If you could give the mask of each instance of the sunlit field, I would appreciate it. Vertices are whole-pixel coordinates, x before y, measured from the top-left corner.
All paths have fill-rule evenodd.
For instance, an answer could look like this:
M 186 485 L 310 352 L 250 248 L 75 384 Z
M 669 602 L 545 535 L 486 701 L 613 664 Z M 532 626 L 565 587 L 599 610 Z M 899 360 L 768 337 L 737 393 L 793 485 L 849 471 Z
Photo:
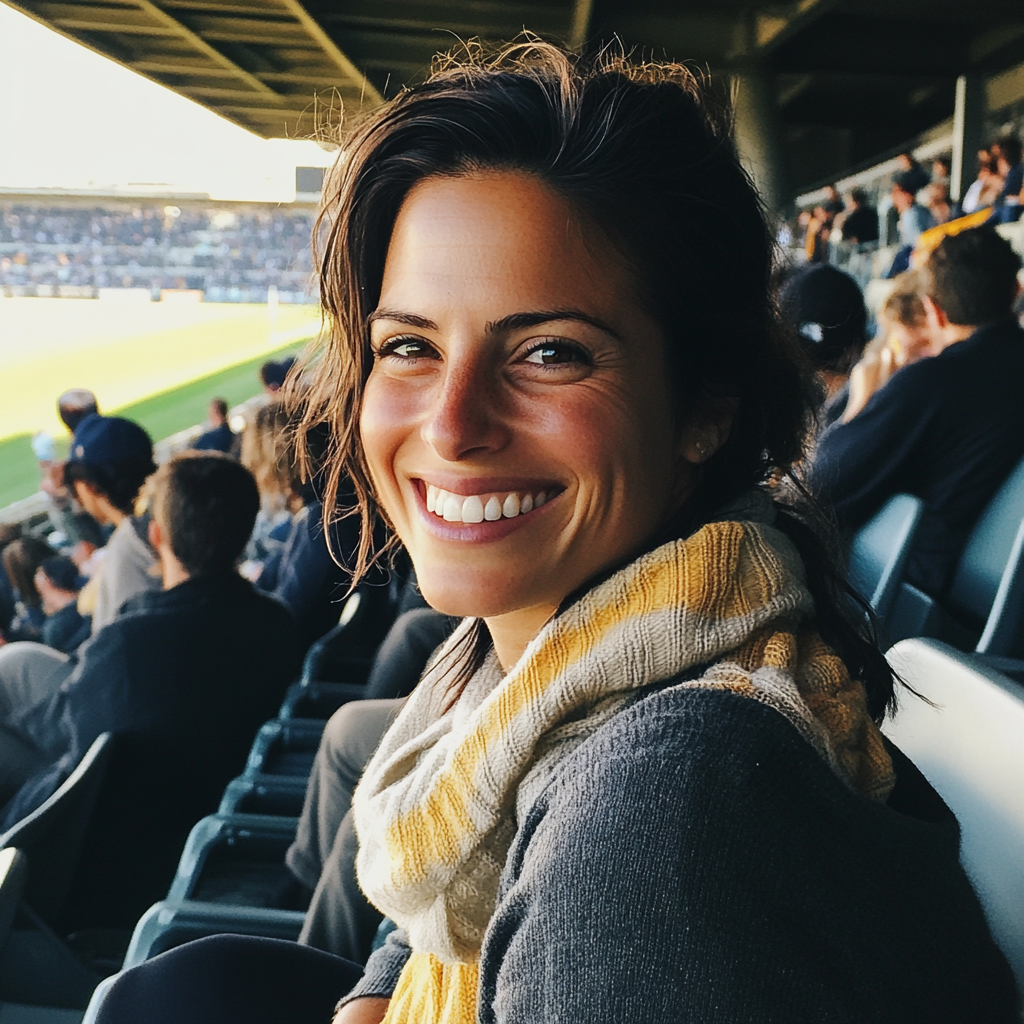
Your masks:
M 67 435 L 55 412 L 55 398 L 69 387 L 88 387 L 97 394 L 102 412 L 123 411 L 143 423 L 156 440 L 202 420 L 210 398 L 220 394 L 233 404 L 259 392 L 258 367 L 264 359 L 284 348 L 292 349 L 319 331 L 319 313 L 315 307 L 280 306 L 276 311 L 262 305 L 150 302 L 31 298 L 0 298 L 0 507 L 33 492 L 39 479 L 28 441 L 37 430 L 45 430 L 60 440 Z

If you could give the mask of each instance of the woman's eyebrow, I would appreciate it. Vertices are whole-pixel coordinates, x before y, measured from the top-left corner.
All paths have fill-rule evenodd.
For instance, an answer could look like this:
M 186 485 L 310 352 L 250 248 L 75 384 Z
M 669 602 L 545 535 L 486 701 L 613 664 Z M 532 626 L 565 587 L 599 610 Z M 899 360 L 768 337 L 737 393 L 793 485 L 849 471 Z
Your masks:
M 622 340 L 618 332 L 601 319 L 574 309 L 560 309 L 558 310 L 532 311 L 515 313 L 487 323 L 486 328 L 489 333 L 498 333 L 529 328 L 556 321 L 574 321 L 588 324 L 608 334 L 617 340 Z
M 387 320 L 426 330 L 439 330 L 438 325 L 429 319 L 413 313 L 409 313 L 383 308 L 379 308 L 367 317 L 367 325 L 379 320 Z

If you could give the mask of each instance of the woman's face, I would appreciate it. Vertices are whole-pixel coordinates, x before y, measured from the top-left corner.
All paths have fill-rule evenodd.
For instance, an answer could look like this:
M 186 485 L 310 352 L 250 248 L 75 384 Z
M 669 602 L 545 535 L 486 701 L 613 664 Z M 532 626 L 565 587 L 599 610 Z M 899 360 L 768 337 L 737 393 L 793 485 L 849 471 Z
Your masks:
M 679 455 L 685 444 L 672 408 L 661 330 L 636 299 L 629 274 L 607 241 L 548 188 L 525 173 L 493 172 L 425 180 L 414 189 L 400 210 L 389 246 L 378 309 L 371 315 L 371 340 L 375 361 L 366 386 L 360 421 L 361 435 L 376 492 L 413 561 L 422 592 L 431 605 L 447 614 L 492 617 L 523 613 L 544 618 L 579 585 L 638 550 L 692 487 L 694 467 Z

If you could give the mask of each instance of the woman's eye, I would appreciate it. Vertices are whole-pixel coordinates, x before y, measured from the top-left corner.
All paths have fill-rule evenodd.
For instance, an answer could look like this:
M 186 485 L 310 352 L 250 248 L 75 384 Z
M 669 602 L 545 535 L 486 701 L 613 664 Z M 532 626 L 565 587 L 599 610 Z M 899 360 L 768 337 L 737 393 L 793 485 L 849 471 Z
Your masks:
M 589 355 L 579 346 L 563 342 L 550 341 L 537 345 L 525 356 L 524 361 L 536 365 L 551 366 L 568 365 L 577 366 L 590 364 Z
M 426 342 L 416 338 L 401 337 L 391 339 L 381 345 L 377 353 L 378 358 L 389 357 L 405 360 L 421 358 L 435 358 L 436 354 L 433 348 Z

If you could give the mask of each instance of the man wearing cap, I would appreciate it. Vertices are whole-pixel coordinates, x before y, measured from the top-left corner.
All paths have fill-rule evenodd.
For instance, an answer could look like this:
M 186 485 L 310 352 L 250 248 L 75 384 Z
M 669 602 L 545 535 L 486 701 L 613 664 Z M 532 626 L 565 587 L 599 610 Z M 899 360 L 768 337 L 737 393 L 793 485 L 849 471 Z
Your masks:
M 115 526 L 99 570 L 93 581 L 92 630 L 93 635 L 114 620 L 123 604 L 135 596 L 161 587 L 155 553 L 147 541 L 148 521 L 133 517 L 134 503 L 144 482 L 155 469 L 150 438 L 142 428 L 127 419 L 90 414 L 78 424 L 64 471 L 65 481 L 83 508 L 99 522 Z M 17 642 L 0 647 L 0 720 L 11 710 L 22 710 L 49 700 L 75 669 L 75 659 L 41 643 Z M 29 755 L 14 737 L 0 736 L 0 776 L 7 760 L 19 765 Z
M 779 293 L 779 304 L 782 314 L 796 330 L 803 348 L 826 388 L 827 398 L 820 416 L 822 427 L 828 426 L 842 415 L 848 395 L 847 383 L 851 369 L 861 356 L 867 340 L 867 313 L 860 288 L 851 276 L 829 265 L 823 264 L 800 268 L 786 280 Z
M 933 355 L 899 369 L 847 422 L 837 422 L 820 436 L 811 475 L 812 488 L 831 504 L 842 526 L 851 532 L 862 526 L 896 493 L 911 493 L 925 503 L 917 535 L 906 569 L 908 581 L 941 602 L 970 531 L 986 504 L 1024 453 L 1024 332 L 1012 316 L 1020 261 L 1007 242 L 991 228 L 981 227 L 947 237 L 932 251 L 923 269 L 927 291 L 923 299 L 931 330 Z
M 93 414 L 81 421 L 75 433 L 65 471 L 65 480 L 84 509 L 100 523 L 114 526 L 99 573 L 93 613 L 93 633 L 110 623 L 125 602 L 139 593 L 159 588 L 159 578 L 151 573 L 157 559 L 146 538 L 148 522 L 133 517 L 135 501 L 144 481 L 155 469 L 150 438 L 142 428 L 130 420 Z

